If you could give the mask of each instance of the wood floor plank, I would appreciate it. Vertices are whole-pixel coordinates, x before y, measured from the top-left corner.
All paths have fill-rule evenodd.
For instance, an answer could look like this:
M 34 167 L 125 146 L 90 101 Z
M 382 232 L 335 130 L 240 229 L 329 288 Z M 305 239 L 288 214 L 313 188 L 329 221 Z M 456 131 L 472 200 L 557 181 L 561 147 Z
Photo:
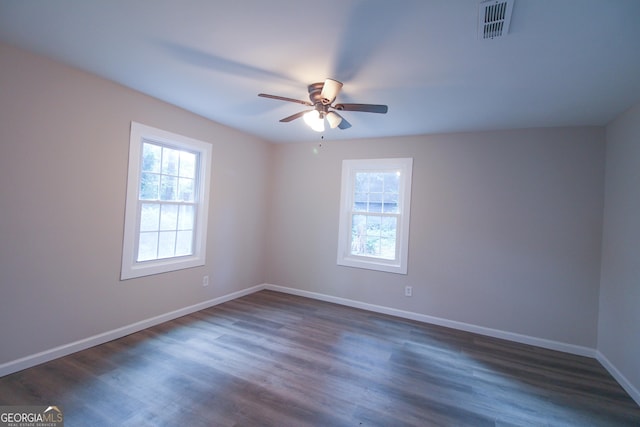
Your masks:
M 0 378 L 0 405 L 59 405 L 64 411 L 67 426 L 310 426 L 640 426 L 640 408 L 596 360 L 290 295 L 269 291 L 261 291 L 5 377 Z

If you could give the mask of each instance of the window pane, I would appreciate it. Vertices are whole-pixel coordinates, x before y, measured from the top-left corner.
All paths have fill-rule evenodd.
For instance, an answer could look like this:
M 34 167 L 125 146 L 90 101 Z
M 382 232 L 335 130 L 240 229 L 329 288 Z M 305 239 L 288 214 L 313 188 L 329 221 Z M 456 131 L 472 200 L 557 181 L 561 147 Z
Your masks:
M 354 205 L 353 210 L 356 212 L 367 212 L 368 208 L 368 203 L 366 202 L 355 202 Z
M 371 199 L 368 205 L 367 212 L 379 213 L 382 212 L 382 202 L 381 200 L 377 201 L 371 201 Z
M 180 154 L 179 150 L 168 148 L 163 148 L 162 163 L 162 174 L 177 175 Z
M 382 193 L 370 193 L 369 196 L 369 202 L 367 210 L 369 212 L 382 212 Z
M 399 174 L 394 172 L 392 173 L 384 173 L 384 189 L 385 193 L 399 193 Z
M 179 178 L 178 183 L 178 200 L 189 202 L 194 202 L 194 180 L 189 178 Z
M 359 193 L 367 193 L 369 190 L 368 178 L 369 173 L 356 173 L 355 175 L 355 179 L 354 192 Z
M 398 193 L 384 193 L 384 199 L 383 212 L 388 213 L 399 213 L 398 200 Z
M 383 217 L 381 224 L 381 236 L 389 238 L 396 239 L 397 223 L 397 217 Z
M 378 216 L 369 216 L 368 218 L 367 216 L 366 227 L 366 232 L 368 236 L 378 236 L 380 235 L 380 231 L 382 220 L 382 218 Z
M 179 176 L 189 178 L 195 178 L 196 160 L 196 155 L 193 153 L 182 151 L 180 153 L 180 163 Z
M 373 193 L 369 193 L 369 201 L 371 205 L 371 203 L 375 203 L 379 204 L 382 202 L 383 198 L 383 193 L 379 192 L 374 192 L 376 193 L 371 192 Z
M 159 233 L 158 250 L 158 258 L 166 258 L 175 256 L 176 231 L 164 231 Z
M 178 193 L 177 183 L 178 185 L 178 178 L 169 176 L 162 175 L 161 179 L 160 194 L 160 200 L 167 201 L 175 201 Z
M 382 173 L 370 173 L 369 176 L 369 191 L 372 192 L 382 192 L 383 190 L 384 174 Z
M 376 236 L 367 236 L 366 239 L 366 254 L 372 256 L 379 256 L 380 252 L 380 238 Z
M 147 172 L 153 172 L 157 173 L 160 172 L 161 151 L 161 147 L 153 144 L 148 143 L 144 143 L 143 148 L 142 171 Z
M 366 249 L 366 216 L 362 215 L 353 215 L 352 220 L 352 228 L 351 251 L 352 254 L 364 254 Z
M 179 207 L 178 226 L 178 230 L 192 230 L 194 227 L 194 207 L 189 205 L 183 205 Z
M 142 172 L 141 175 L 140 187 L 140 191 L 139 200 L 158 200 L 159 180 L 160 176 L 154 173 Z
M 380 238 L 380 252 L 379 257 L 386 259 L 395 259 L 396 255 L 396 239 Z
M 367 219 L 366 215 L 359 215 L 357 214 L 352 216 L 352 228 L 354 232 L 361 227 L 362 227 L 362 232 L 363 234 L 366 230 L 366 219 Z
M 177 229 L 178 207 L 177 205 L 162 205 L 161 211 L 160 222 L 160 230 L 171 230 L 175 231 Z
M 141 210 L 140 227 L 140 231 L 144 232 L 147 231 L 157 231 L 159 226 L 160 210 L 160 205 L 158 204 L 143 203 Z
M 190 230 L 186 231 L 177 231 L 177 239 L 176 243 L 175 256 L 183 256 L 192 254 L 192 240 L 193 232 Z
M 145 233 L 140 233 L 138 251 L 137 261 L 142 261 L 153 260 L 157 258 L 158 233 L 154 232 L 147 232 Z
M 367 210 L 368 194 L 364 193 L 356 193 L 354 196 L 354 203 L 353 210 L 355 211 L 366 212 Z

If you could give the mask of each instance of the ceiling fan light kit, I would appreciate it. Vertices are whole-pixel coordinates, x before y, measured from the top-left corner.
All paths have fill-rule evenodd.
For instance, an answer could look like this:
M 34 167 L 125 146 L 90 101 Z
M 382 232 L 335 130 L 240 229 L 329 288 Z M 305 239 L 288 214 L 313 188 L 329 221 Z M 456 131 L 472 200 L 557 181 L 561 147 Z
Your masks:
M 324 121 L 319 112 L 315 110 L 307 111 L 303 116 L 305 123 L 315 131 L 320 132 L 324 131 Z
M 326 115 L 327 122 L 329 123 L 330 127 L 330 128 L 334 129 L 339 126 L 343 119 L 341 116 L 336 113 L 332 111 L 329 111 Z
M 321 101 L 323 105 L 330 105 L 334 101 L 341 89 L 343 85 L 341 82 L 331 79 L 326 79 L 322 87 L 321 94 Z
M 261 93 L 257 96 L 305 105 L 314 108 L 311 110 L 306 110 L 284 118 L 279 122 L 289 122 L 302 117 L 307 125 L 317 132 L 324 132 L 324 119 L 326 118 L 330 128 L 335 129 L 336 127 L 343 130 L 352 127 L 350 123 L 334 110 L 343 111 L 348 111 L 363 112 L 385 114 L 388 110 L 387 105 L 371 104 L 338 104 L 332 105 L 343 87 L 343 83 L 333 79 L 328 78 L 324 82 L 309 84 L 308 89 L 309 97 L 310 101 L 306 101 L 280 96 Z

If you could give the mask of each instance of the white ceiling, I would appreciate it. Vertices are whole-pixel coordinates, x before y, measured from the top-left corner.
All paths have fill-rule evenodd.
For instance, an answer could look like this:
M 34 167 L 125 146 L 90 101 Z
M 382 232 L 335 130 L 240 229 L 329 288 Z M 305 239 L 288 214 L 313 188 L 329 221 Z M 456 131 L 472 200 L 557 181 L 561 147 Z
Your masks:
M 282 124 L 277 121 L 306 108 L 301 105 L 257 97 L 260 92 L 307 100 L 307 85 L 331 77 L 345 83 L 337 102 L 388 104 L 388 115 L 354 112 L 341 113 L 354 126 L 348 130 L 328 129 L 322 135 L 327 140 L 514 128 L 605 124 L 640 100 L 640 0 L 515 0 L 510 31 L 506 37 L 485 41 L 477 38 L 478 0 L 171 0 L 0 0 L 0 41 L 68 63 L 229 126 L 275 142 L 317 141 L 321 137 L 299 120 Z

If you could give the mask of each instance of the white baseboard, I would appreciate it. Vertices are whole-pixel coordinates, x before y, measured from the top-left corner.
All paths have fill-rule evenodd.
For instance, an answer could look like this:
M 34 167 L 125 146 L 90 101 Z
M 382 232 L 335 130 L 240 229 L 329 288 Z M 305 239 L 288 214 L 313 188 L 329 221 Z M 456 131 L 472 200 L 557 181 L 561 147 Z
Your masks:
M 577 355 L 596 358 L 596 350 L 592 348 L 581 346 L 514 333 L 475 325 L 397 309 L 365 303 L 358 301 L 307 291 L 270 284 L 266 284 L 265 289 L 296 295 L 343 305 L 366 310 L 390 315 L 465 331 L 521 343 Z
M 630 383 L 628 379 L 609 361 L 607 357 L 603 355 L 600 351 L 596 351 L 596 358 L 604 367 L 625 390 L 632 398 L 640 406 L 640 391 Z
M 96 335 L 35 354 L 1 364 L 0 365 L 0 377 L 61 357 L 131 334 L 156 325 L 229 301 L 264 289 L 266 285 L 257 285 L 252 287 L 193 305 L 131 324 L 123 327 Z

